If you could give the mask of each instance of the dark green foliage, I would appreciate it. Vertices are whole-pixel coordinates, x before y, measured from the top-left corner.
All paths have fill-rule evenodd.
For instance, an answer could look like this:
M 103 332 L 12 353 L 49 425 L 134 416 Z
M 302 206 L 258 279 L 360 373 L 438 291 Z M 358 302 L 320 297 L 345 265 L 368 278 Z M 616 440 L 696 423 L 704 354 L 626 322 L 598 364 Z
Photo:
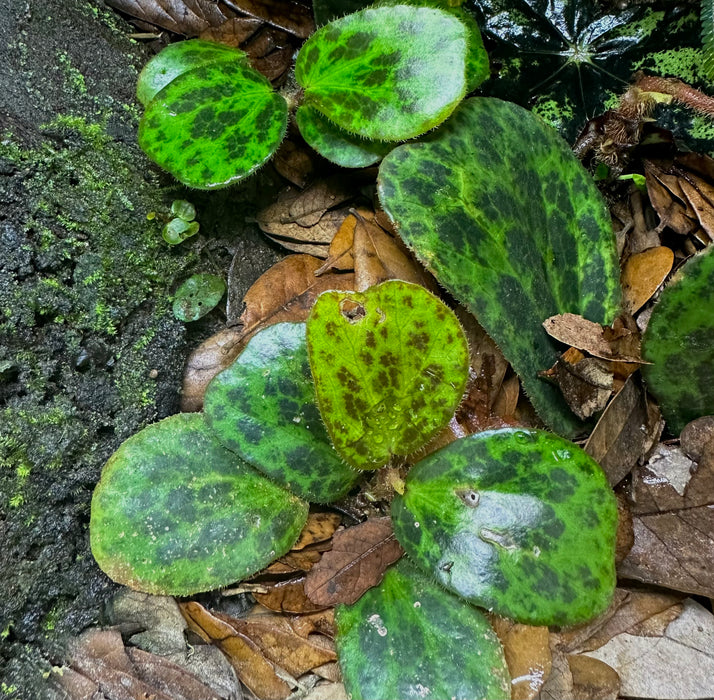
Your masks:
M 92 552 L 100 567 L 115 581 L 149 593 L 168 595 L 187 595 L 220 587 L 251 575 L 287 551 L 296 539 L 307 518 L 307 504 L 278 487 L 246 465 L 234 454 L 223 448 L 206 427 L 202 416 L 197 414 L 178 414 L 146 428 L 125 441 L 106 464 L 93 496 L 90 529 Z
M 688 422 L 701 416 L 714 414 L 714 249 L 710 248 L 693 257 L 682 267 L 673 281 L 663 292 L 653 311 L 642 341 L 643 358 L 653 364 L 642 367 L 648 388 L 657 399 L 670 431 L 676 436 Z
M 139 129 L 139 143 L 150 158 L 186 185 L 203 189 L 213 189 L 226 186 L 248 176 L 270 158 L 282 140 L 287 126 L 287 105 L 284 99 L 273 91 L 270 82 L 247 64 L 243 53 L 225 48 L 217 52 L 215 44 L 195 40 L 178 43 L 167 57 L 165 51 L 152 60 L 160 63 L 160 69 L 156 71 L 146 66 L 147 81 L 154 86 L 153 73 L 174 78 L 157 92 L 147 104 Z M 186 70 L 186 63 L 196 66 Z M 151 95 L 150 88 L 141 90 Z
M 197 320 L 212 310 L 220 301 L 226 290 L 226 285 L 222 277 L 208 273 L 201 273 L 193 275 L 178 288 L 174 296 L 173 307 L 174 315 L 180 320 L 188 322 Z
M 392 279 L 362 293 L 336 291 L 322 293 L 313 307 L 307 325 L 308 348 L 319 408 L 336 450 L 351 464 L 360 469 L 375 469 L 386 464 L 393 455 L 406 455 L 420 448 L 448 423 L 463 395 L 468 376 L 469 356 L 468 344 L 456 316 L 439 299 L 418 285 Z
M 223 444 L 269 477 L 301 497 L 314 502 L 331 502 L 345 495 L 359 478 L 359 473 L 344 463 L 332 448 L 318 411 L 308 359 L 304 323 L 281 323 L 269 327 L 255 335 L 230 368 L 217 375 L 206 391 L 204 407 L 208 423 Z
M 701 4 L 701 30 L 704 58 L 702 65 L 702 71 L 707 78 L 714 81 L 714 0 L 700 0 Z
M 370 8 L 335 21 L 317 31 L 301 48 L 295 68 L 295 77 L 304 90 L 304 104 L 315 108 L 346 131 L 371 139 L 390 141 L 407 139 L 423 133 L 446 119 L 466 93 L 466 61 L 469 33 L 464 24 L 451 14 L 432 8 L 398 5 L 392 7 Z
M 501 645 L 483 614 L 433 583 L 404 559 L 387 571 L 381 585 L 370 590 L 354 605 L 336 608 L 337 645 L 344 682 L 348 693 L 353 700 L 366 700 L 420 698 L 471 700 L 508 700 L 511 696 L 509 675 Z
M 425 458 L 414 467 L 407 477 L 405 494 L 394 499 L 392 507 L 395 534 L 409 556 L 447 588 L 474 603 L 520 622 L 538 625 L 573 625 L 590 619 L 607 608 L 615 586 L 614 551 L 618 508 L 603 471 L 585 452 L 572 443 L 544 431 L 507 429 L 478 433 L 455 442 Z
M 599 323 L 610 323 L 618 311 L 620 299 L 619 266 L 608 210 L 593 181 L 562 139 L 536 117 L 520 107 L 494 99 L 478 98 L 466 101 L 451 118 L 428 142 L 400 146 L 383 159 L 379 175 L 379 195 L 383 206 L 397 226 L 401 237 L 439 281 L 477 317 L 514 367 L 541 418 L 556 431 L 571 436 L 583 428 L 567 406 L 559 390 L 537 377 L 554 363 L 560 352 L 540 324 L 551 315 L 572 312 Z
M 295 116 L 298 127 L 305 141 L 322 156 L 342 167 L 356 168 L 369 166 L 379 161 L 393 148 L 394 144 L 367 139 L 344 131 L 315 109 L 302 105 L 297 111 Z

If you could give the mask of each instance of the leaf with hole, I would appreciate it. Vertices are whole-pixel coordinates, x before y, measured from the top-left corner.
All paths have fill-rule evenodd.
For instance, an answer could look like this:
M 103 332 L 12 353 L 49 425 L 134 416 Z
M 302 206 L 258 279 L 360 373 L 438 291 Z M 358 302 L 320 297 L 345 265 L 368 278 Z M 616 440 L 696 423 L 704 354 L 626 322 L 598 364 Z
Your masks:
M 418 449 L 449 422 L 463 394 L 468 376 L 469 356 L 468 344 L 456 317 L 439 299 L 418 285 L 392 280 L 362 292 L 327 291 L 317 299 L 307 323 L 309 357 L 320 411 L 335 448 L 349 463 L 360 469 L 375 469 L 387 463 L 393 455 L 406 455 Z
M 422 134 L 447 118 L 466 93 L 466 59 L 469 47 L 469 31 L 461 21 L 449 13 L 434 8 L 398 6 L 369 8 L 334 21 L 318 30 L 300 49 L 295 69 L 295 77 L 304 90 L 304 104 L 317 109 L 344 130 L 371 139 L 390 141 L 407 139 Z
M 187 279 L 177 290 L 174 296 L 173 307 L 173 312 L 176 318 L 185 322 L 195 321 L 211 311 L 220 301 L 226 290 L 226 286 L 222 277 L 207 273 L 198 273 Z
M 600 467 L 585 452 L 567 440 L 540 430 L 505 429 L 478 433 L 456 441 L 419 462 L 408 475 L 404 495 L 396 497 L 391 506 L 395 535 L 413 561 L 436 577 L 442 585 L 471 602 L 520 622 L 539 625 L 573 625 L 592 618 L 607 608 L 615 586 L 615 542 L 617 515 L 615 498 Z
M 162 59 L 164 52 L 155 59 L 164 61 L 158 71 L 167 78 L 177 74 L 149 100 L 139 126 L 139 143 L 148 156 L 184 184 L 201 189 L 213 189 L 223 187 L 247 177 L 271 157 L 282 140 L 287 127 L 287 104 L 283 97 L 273 92 L 270 82 L 247 64 L 244 53 L 224 47 L 219 51 L 213 43 L 194 40 L 172 45 L 184 49 L 173 49 L 169 56 Z M 156 87 L 153 72 L 148 72 L 146 81 L 150 86 L 145 89 L 140 81 L 140 93 L 150 95 Z
M 145 428 L 124 442 L 106 463 L 92 499 L 90 534 L 92 552 L 101 569 L 117 582 L 148 593 L 183 596 L 224 586 L 253 574 L 287 551 L 296 540 L 307 518 L 307 504 L 267 480 L 222 446 L 206 427 L 203 416 L 195 414 L 178 414 Z
M 541 325 L 545 319 L 558 313 L 575 313 L 597 323 L 608 324 L 619 311 L 620 293 L 618 258 L 608 210 L 592 179 L 568 148 L 567 144 L 538 118 L 518 106 L 486 97 L 466 101 L 445 125 L 426 142 L 399 146 L 381 162 L 379 177 L 379 198 L 407 245 L 446 288 L 474 314 L 511 363 L 540 417 L 557 432 L 574 435 L 583 427 L 568 408 L 557 388 L 538 378 L 538 373 L 552 366 L 560 353 Z
M 714 249 L 710 248 L 689 260 L 678 272 L 673 282 L 666 287 L 653 311 L 642 341 L 643 358 L 653 364 L 642 367 L 648 388 L 658 401 L 670 431 L 676 436 L 688 422 L 701 416 L 714 414 L 714 303 Z
M 359 473 L 347 465 L 332 448 L 318 411 L 307 353 L 304 323 L 279 323 L 262 330 L 252 338 L 232 366 L 215 377 L 205 393 L 204 408 L 207 422 L 223 444 L 265 474 L 301 497 L 314 502 L 330 502 L 344 496 L 359 478 Z
M 388 570 L 381 585 L 368 591 L 355 605 L 339 605 L 336 611 L 338 657 L 348 695 L 355 700 L 382 698 L 443 698 L 505 700 L 511 698 L 509 674 L 501 645 L 484 615 L 476 609 L 443 590 L 403 559 L 399 564 Z

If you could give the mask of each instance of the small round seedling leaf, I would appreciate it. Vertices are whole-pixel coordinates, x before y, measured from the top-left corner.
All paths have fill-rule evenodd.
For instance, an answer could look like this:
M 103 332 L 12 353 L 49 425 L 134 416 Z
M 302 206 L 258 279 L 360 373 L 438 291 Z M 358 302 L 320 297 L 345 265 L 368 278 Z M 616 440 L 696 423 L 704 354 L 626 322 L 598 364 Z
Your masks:
M 387 463 L 392 455 L 406 455 L 418 449 L 448 423 L 463 395 L 468 375 L 469 353 L 467 341 L 455 315 L 436 297 L 418 285 L 392 279 L 369 289 L 365 293 L 329 291 L 318 297 L 308 320 L 307 331 L 309 355 L 320 411 L 335 448 L 349 463 L 360 469 L 375 469 Z
M 393 500 L 392 511 L 395 534 L 409 556 L 443 585 L 473 603 L 528 625 L 574 625 L 592 618 L 607 608 L 615 587 L 615 538 L 617 526 L 616 501 L 600 466 L 581 449 L 563 438 L 538 430 L 505 429 L 478 433 L 457 441 L 421 460 L 408 475 L 404 495 Z
M 247 63 L 246 53 L 219 43 L 196 40 L 177 42 L 169 45 L 147 63 L 140 74 L 137 84 L 137 98 L 145 106 L 165 87 L 176 78 L 201 66 L 213 63 L 241 61 Z
M 337 635 L 336 640 L 340 665 L 348 695 L 354 700 L 373 700 L 377 698 L 452 698 L 460 700 L 506 700 L 511 698 L 510 679 L 501 644 L 484 615 L 468 604 L 442 589 L 416 570 L 409 562 L 403 560 L 387 571 L 381 585 L 368 591 L 356 604 L 336 608 Z
M 179 287 L 174 296 L 173 307 L 173 312 L 176 318 L 185 322 L 195 321 L 211 311 L 220 301 L 226 290 L 226 286 L 222 277 L 207 273 L 200 273 L 191 276 Z
M 187 595 L 220 587 L 250 576 L 287 551 L 296 540 L 307 518 L 307 504 L 259 474 L 222 446 L 207 428 L 201 414 L 179 414 L 147 427 L 124 442 L 106 464 L 92 499 L 90 534 L 92 552 L 101 569 L 117 582 L 148 593 L 166 595 Z
M 269 327 L 256 334 L 231 366 L 213 379 L 205 394 L 204 406 L 207 422 L 224 445 L 237 453 L 250 464 L 294 493 L 312 502 L 331 502 L 345 495 L 361 475 L 340 458 L 331 445 L 318 411 L 308 359 L 304 323 L 280 323 Z
M 380 161 L 395 145 L 381 141 L 369 140 L 347 132 L 340 128 L 315 109 L 302 104 L 295 114 L 297 124 L 302 135 L 306 142 L 323 157 L 343 167 L 356 168 L 366 167 Z
M 192 222 L 196 216 L 196 210 L 193 204 L 185 200 L 173 200 L 171 207 L 171 213 L 176 217 L 186 222 Z
M 466 61 L 469 33 L 465 25 L 450 13 L 434 8 L 397 6 L 369 8 L 334 21 L 317 31 L 303 46 L 298 56 L 295 71 L 296 80 L 305 90 L 305 104 L 314 107 L 346 131 L 371 139 L 391 141 L 408 139 L 423 133 L 446 119 L 466 93 Z
M 445 288 L 473 313 L 513 366 L 540 417 L 559 434 L 576 435 L 584 427 L 568 407 L 559 389 L 538 376 L 556 362 L 561 350 L 541 326 L 545 319 L 560 313 L 575 313 L 600 324 L 610 324 L 620 309 L 619 263 L 609 212 L 591 177 L 557 133 L 521 107 L 494 99 L 476 98 L 465 101 L 444 125 L 420 143 L 400 145 L 388 154 L 379 166 L 379 200 L 400 231 L 400 236 Z
M 187 221 L 181 218 L 174 218 L 165 225 L 162 232 L 163 239 L 171 245 L 175 245 L 179 244 L 188 238 L 198 233 L 200 226 L 198 222 L 192 221 Z
M 248 65 L 238 52 L 236 59 L 204 63 L 177 76 L 155 95 L 147 105 L 139 127 L 139 143 L 149 157 L 187 186 L 203 189 L 213 189 L 227 186 L 248 176 L 270 158 L 282 140 L 287 126 L 287 102 L 274 91 L 268 80 Z
M 714 414 L 714 249 L 710 248 L 689 260 L 678 272 L 675 280 L 664 289 L 653 311 L 642 341 L 643 358 L 652 364 L 642 367 L 648 388 L 658 401 L 671 433 L 677 435 L 687 423 L 701 416 Z

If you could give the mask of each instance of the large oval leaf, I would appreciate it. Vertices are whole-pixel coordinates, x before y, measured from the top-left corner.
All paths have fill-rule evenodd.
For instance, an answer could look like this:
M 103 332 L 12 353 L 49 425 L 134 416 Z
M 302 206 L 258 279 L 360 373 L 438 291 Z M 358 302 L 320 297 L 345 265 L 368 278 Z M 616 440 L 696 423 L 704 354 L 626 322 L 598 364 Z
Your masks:
M 615 585 L 614 551 L 617 520 L 616 500 L 599 465 L 577 446 L 546 431 L 506 429 L 479 433 L 457 441 L 420 461 L 407 476 L 405 494 L 393 500 L 392 511 L 395 533 L 408 555 L 446 587 L 474 603 L 521 622 L 539 625 L 573 625 L 594 617 L 608 607 Z
M 92 499 L 90 530 L 92 552 L 100 567 L 115 581 L 152 594 L 185 595 L 221 587 L 251 575 L 287 551 L 296 540 L 307 518 L 307 504 L 272 483 L 223 447 L 212 435 L 199 414 L 179 414 L 147 427 L 124 442 L 106 463 Z
M 370 139 L 403 140 L 423 133 L 446 119 L 463 97 L 466 90 L 466 62 L 469 34 L 465 24 L 449 13 L 432 8 L 397 5 L 391 7 L 369 8 L 335 21 L 320 29 L 305 43 L 298 56 L 295 71 L 296 80 L 305 90 L 305 104 L 316 108 L 343 129 Z
M 216 376 L 206 391 L 204 406 L 207 422 L 223 444 L 262 472 L 301 497 L 314 502 L 330 502 L 343 497 L 361 476 L 340 458 L 331 445 L 318 411 L 307 352 L 304 323 L 280 323 L 269 327 L 256 334 L 231 366 Z
M 701 416 L 714 414 L 714 247 L 693 257 L 680 269 L 675 280 L 666 287 L 653 311 L 642 341 L 643 358 L 653 364 L 642 367 L 649 390 L 657 399 L 670 429 L 676 436 L 688 422 Z
M 561 138 L 541 120 L 520 107 L 494 99 L 478 98 L 465 102 L 449 121 L 427 142 L 400 146 L 387 156 L 380 167 L 379 192 L 381 203 L 398 227 L 400 235 L 438 280 L 475 315 L 514 367 L 541 418 L 561 434 L 573 434 L 582 429 L 557 388 L 539 379 L 538 373 L 552 366 L 560 352 L 541 326 L 546 317 L 567 312 L 578 314 L 598 323 L 610 323 L 619 309 L 620 295 L 618 259 L 608 211 L 591 178 Z
M 285 133 L 287 122 L 287 104 L 284 98 L 273 91 L 269 81 L 245 62 L 241 52 L 235 52 L 235 61 L 219 60 L 200 63 L 192 70 L 184 70 L 156 94 L 147 106 L 139 127 L 139 143 L 150 158 L 186 185 L 202 189 L 212 189 L 226 186 L 244 178 L 256 170 L 275 152 Z M 193 42 L 181 42 L 190 48 Z
M 402 281 L 391 280 L 362 292 L 325 291 L 316 301 L 307 324 L 308 348 L 319 408 L 336 450 L 351 464 L 360 469 L 375 469 L 387 463 L 393 455 L 406 455 L 418 449 L 448 423 L 463 395 L 468 375 L 469 355 L 468 344 L 456 317 L 440 300 L 420 286 Z
M 336 642 L 345 685 L 351 700 L 379 700 L 387 698 L 448 698 L 462 700 L 505 700 L 511 698 L 510 679 L 501 645 L 483 614 L 431 582 L 403 559 L 399 564 L 388 570 L 380 586 L 369 591 L 355 604 L 336 608 L 337 637 Z

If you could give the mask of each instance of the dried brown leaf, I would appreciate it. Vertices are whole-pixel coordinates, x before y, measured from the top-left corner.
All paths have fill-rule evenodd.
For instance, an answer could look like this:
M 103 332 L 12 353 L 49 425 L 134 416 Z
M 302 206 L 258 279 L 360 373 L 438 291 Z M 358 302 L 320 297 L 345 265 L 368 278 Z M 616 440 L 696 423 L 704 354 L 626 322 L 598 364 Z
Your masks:
M 185 368 L 181 393 L 180 411 L 185 412 L 191 412 L 200 411 L 203 405 L 203 398 L 207 387 L 211 380 L 220 372 L 232 364 L 247 342 L 247 338 L 241 329 L 227 328 L 211 336 L 190 354 Z
M 503 646 L 506 660 L 512 680 L 512 700 L 532 700 L 540 691 L 551 672 L 552 660 L 549 642 L 549 632 L 547 627 L 537 627 L 520 624 L 492 614 L 490 621 Z
M 298 37 L 304 39 L 311 35 L 315 30 L 315 24 L 310 10 L 307 6 L 292 0 L 223 0 L 230 6 L 239 11 L 269 23 Z
M 688 457 L 693 460 L 698 462 L 704 453 L 705 449 L 710 450 L 714 448 L 714 444 L 710 444 L 714 438 L 714 416 L 710 416 L 701 417 L 692 421 L 684 427 L 680 435 L 680 443 L 683 450 Z
M 264 584 L 266 589 L 265 593 L 254 592 L 253 595 L 258 603 L 272 611 L 298 614 L 315 612 L 322 610 L 327 606 L 315 604 L 306 596 L 304 588 L 305 576 L 301 576 L 297 578 L 270 584 Z
M 633 363 L 642 363 L 640 351 L 640 339 L 636 328 L 630 329 L 616 323 L 613 328 L 602 326 L 575 314 L 568 313 L 549 317 L 543 324 L 546 331 L 550 336 L 563 343 L 602 359 Z
M 507 421 L 511 421 L 515 420 L 516 412 L 520 396 L 520 382 L 517 375 L 512 374 L 502 381 L 502 383 L 493 405 L 493 414 Z
M 309 515 L 306 523 L 297 540 L 293 546 L 291 551 L 299 551 L 312 544 L 330 539 L 339 525 L 342 517 L 339 514 L 330 512 L 312 512 Z
M 333 607 L 319 612 L 297 616 L 293 616 L 288 620 L 297 634 L 304 638 L 308 638 L 309 635 L 317 633 L 334 639 L 336 634 L 336 630 Z
M 313 176 L 316 168 L 315 161 L 315 153 L 296 139 L 288 137 L 281 145 L 273 157 L 272 162 L 278 173 L 295 185 L 300 188 L 304 188 Z
M 353 248 L 354 238 L 354 233 L 357 223 L 357 219 L 354 214 L 349 214 L 344 220 L 330 244 L 327 258 L 322 266 L 317 270 L 316 275 L 320 275 L 332 269 L 339 270 L 354 270 L 354 264 Z
M 556 635 L 550 635 L 551 669 L 550 673 L 537 696 L 537 700 L 577 700 L 574 694 L 573 680 L 566 654 L 558 647 L 558 640 Z
M 317 545 L 312 547 L 295 552 L 290 552 L 277 560 L 271 564 L 260 573 L 269 575 L 292 574 L 309 571 L 322 557 L 322 552 L 329 549 L 330 545 L 321 546 Z
M 636 377 L 629 378 L 621 390 L 613 399 L 599 420 L 585 445 L 585 451 L 599 463 L 605 472 L 611 485 L 615 485 L 623 479 L 642 456 L 650 449 L 661 433 L 663 425 L 659 412 L 653 404 L 648 404 L 645 393 Z
M 358 525 L 336 533 L 333 538 L 333 549 L 324 555 L 319 563 L 312 568 L 306 579 L 305 590 L 309 598 L 319 605 L 333 605 L 339 603 L 354 603 L 367 590 L 380 582 L 387 567 L 401 557 L 404 552 L 394 536 L 390 517 L 370 519 Z
M 235 13 L 223 4 L 210 0 L 107 0 L 110 6 L 133 17 L 157 26 L 172 32 L 190 37 L 198 36 L 209 27 L 218 27 L 226 21 L 235 17 Z
M 198 603 L 192 601 L 179 604 L 190 629 L 207 641 L 214 643 L 226 655 L 241 681 L 261 700 L 284 700 L 291 692 L 290 686 L 276 674 L 275 670 L 256 643 L 223 619 L 211 613 Z
M 643 306 L 654 294 L 662 284 L 671 270 L 674 262 L 674 253 L 669 247 L 659 246 L 635 254 L 629 257 L 622 270 L 623 304 L 625 310 L 629 313 L 633 314 Z
M 200 33 L 199 38 L 206 41 L 212 41 L 234 47 L 238 48 L 263 26 L 263 22 L 256 19 L 245 17 L 234 17 L 217 26 L 211 26 L 205 29 Z
M 574 696 L 580 700 L 617 700 L 620 688 L 620 679 L 618 674 L 612 667 L 597 659 L 585 656 L 568 656 L 567 658 L 572 678 Z

